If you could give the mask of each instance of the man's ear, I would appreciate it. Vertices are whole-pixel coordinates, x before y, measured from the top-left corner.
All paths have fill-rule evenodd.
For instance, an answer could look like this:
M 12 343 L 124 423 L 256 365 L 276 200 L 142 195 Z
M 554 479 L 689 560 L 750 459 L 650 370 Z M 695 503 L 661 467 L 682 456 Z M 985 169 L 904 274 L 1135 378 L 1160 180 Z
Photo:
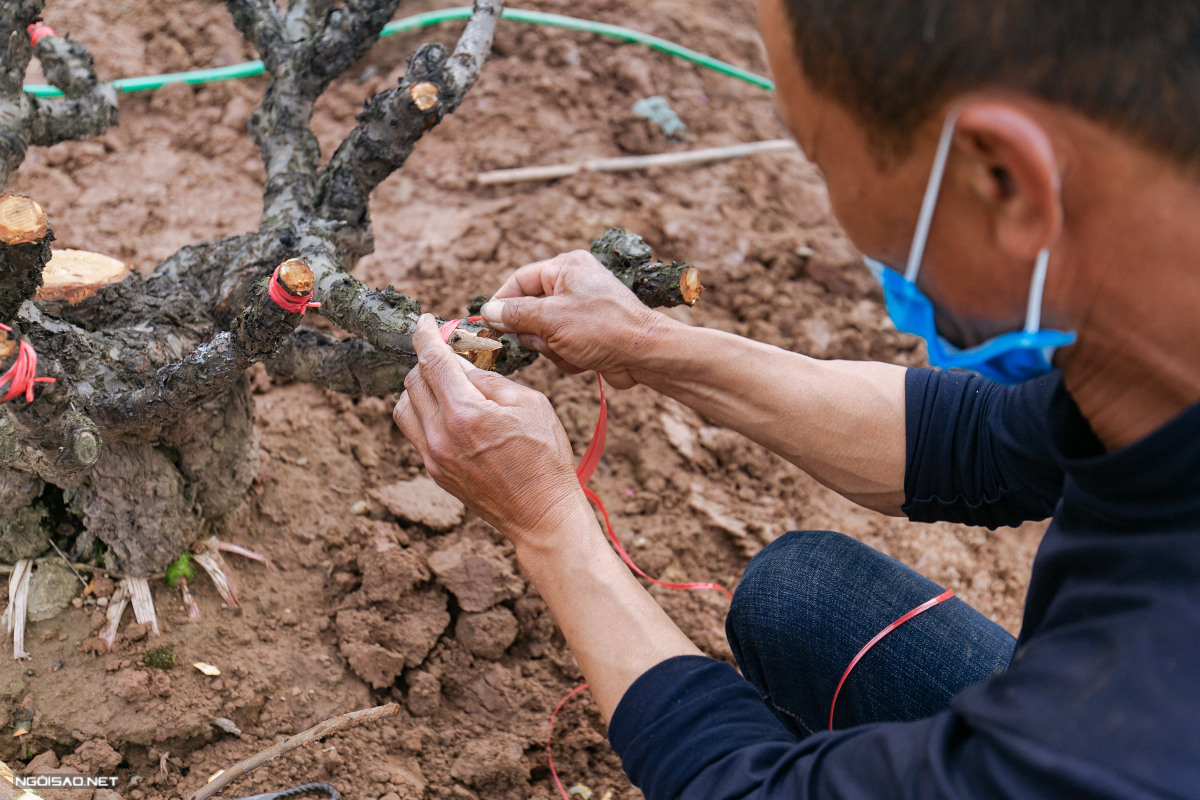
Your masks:
M 1016 107 L 996 102 L 977 102 L 965 106 L 959 114 L 955 135 L 955 148 L 967 158 L 958 162 L 965 173 L 967 186 L 990 216 L 997 245 L 1004 251 L 1017 258 L 1033 260 L 1041 249 L 1051 247 L 1061 232 L 1063 223 L 1059 166 L 1048 134 L 1031 116 Z

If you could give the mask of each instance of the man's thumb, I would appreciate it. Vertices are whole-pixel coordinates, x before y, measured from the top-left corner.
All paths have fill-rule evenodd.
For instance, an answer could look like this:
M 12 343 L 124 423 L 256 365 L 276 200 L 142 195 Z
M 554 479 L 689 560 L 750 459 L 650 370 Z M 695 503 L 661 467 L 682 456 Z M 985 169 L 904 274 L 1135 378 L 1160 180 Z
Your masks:
M 502 333 L 527 333 L 542 334 L 541 328 L 542 318 L 540 303 L 544 302 L 539 298 L 508 298 L 500 300 L 490 300 L 481 307 L 480 313 L 485 323 L 493 329 Z
M 486 398 L 502 405 L 519 405 L 522 387 L 505 377 L 494 372 L 480 369 L 472 369 L 466 373 L 468 381 Z

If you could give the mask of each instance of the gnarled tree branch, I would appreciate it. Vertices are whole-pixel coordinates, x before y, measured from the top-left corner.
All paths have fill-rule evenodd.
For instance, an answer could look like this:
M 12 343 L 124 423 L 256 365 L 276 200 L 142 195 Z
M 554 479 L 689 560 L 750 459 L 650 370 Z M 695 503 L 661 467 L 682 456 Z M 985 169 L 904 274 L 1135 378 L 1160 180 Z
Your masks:
M 334 79 L 370 50 L 378 40 L 383 27 L 391 18 L 400 4 L 400 0 L 350 0 L 343 6 L 329 11 L 306 47 L 309 70 L 305 77 L 312 83 L 310 90 L 318 94 Z
M 9 176 L 23 160 L 29 145 L 48 146 L 64 141 L 99 135 L 117 122 L 116 91 L 111 85 L 99 83 L 95 75 L 91 58 L 84 47 L 53 34 L 43 35 L 31 49 L 24 28 L 41 10 L 42 2 L 5 3 L 5 15 L 12 28 L 0 27 L 0 31 L 9 31 L 3 66 L 0 70 L 0 187 L 6 185 Z M 65 99 L 56 102 L 21 92 L 21 83 L 31 55 L 37 55 L 50 82 L 64 92 Z
M 283 343 L 275 358 L 265 362 L 270 376 L 316 384 L 332 391 L 354 396 L 382 396 L 401 391 L 409 368 L 391 356 L 380 352 L 360 338 L 340 338 L 303 326 Z
M 491 48 L 495 27 L 504 5 L 503 0 L 476 0 L 473 13 L 451 56 L 439 45 L 425 45 L 410 58 L 407 72 L 396 88 L 380 93 L 371 99 L 358 119 L 358 125 L 344 141 L 320 175 L 317 188 L 318 213 L 324 218 L 349 223 L 340 245 L 356 258 L 373 250 L 368 213 L 369 195 L 376 186 L 405 163 L 421 136 L 457 108 L 477 78 Z
M 194 350 L 182 361 L 160 368 L 145 386 L 125 392 L 94 397 L 88 405 L 89 413 L 108 431 L 117 435 L 136 433 L 149 437 L 164 425 L 205 399 L 214 395 L 241 378 L 250 364 L 272 356 L 282 342 L 296 328 L 302 314 L 287 312 L 269 297 L 264 280 L 260 294 L 233 322 L 230 328 Z M 280 275 L 279 280 L 290 295 L 300 296 L 308 294 L 312 288 L 312 272 L 300 261 L 302 267 Z

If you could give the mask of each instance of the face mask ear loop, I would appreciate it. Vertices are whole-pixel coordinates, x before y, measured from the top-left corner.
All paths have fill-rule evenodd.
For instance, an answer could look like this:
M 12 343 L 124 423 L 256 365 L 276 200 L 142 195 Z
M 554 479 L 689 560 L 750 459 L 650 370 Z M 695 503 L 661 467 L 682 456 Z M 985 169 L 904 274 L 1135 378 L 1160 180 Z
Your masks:
M 1050 253 L 1049 248 L 1043 248 L 1038 254 L 1031 284 L 1024 331 L 1028 333 L 1034 333 L 1039 332 L 1044 290 L 1048 267 L 1048 262 Z
M 952 138 L 953 130 L 959 115 L 959 111 L 953 111 L 947 118 L 944 124 L 920 212 L 905 272 L 905 280 L 915 283 L 921 263 L 945 170 Z

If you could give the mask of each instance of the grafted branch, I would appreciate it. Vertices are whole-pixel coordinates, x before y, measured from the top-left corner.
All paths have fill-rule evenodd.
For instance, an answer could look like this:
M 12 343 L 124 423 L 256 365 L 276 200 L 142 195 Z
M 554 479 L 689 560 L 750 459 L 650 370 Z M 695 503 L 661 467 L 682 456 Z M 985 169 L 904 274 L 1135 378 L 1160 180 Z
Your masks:
M 402 390 L 404 377 L 416 360 L 410 339 L 421 310 L 420 304 L 390 289 L 372 291 L 344 272 L 334 269 L 324 272 L 315 267 L 323 314 L 348 330 L 365 319 L 371 320 L 355 338 L 341 339 L 303 327 L 285 341 L 276 357 L 266 363 L 272 376 L 313 383 L 345 394 L 382 396 Z M 592 244 L 593 253 L 649 307 L 667 307 L 694 303 L 702 289 L 697 268 L 677 262 L 665 263 L 657 261 L 641 237 L 613 227 Z M 506 375 L 531 363 L 538 355 L 519 346 L 516 337 L 506 336 L 493 368 Z M 469 335 L 486 332 L 486 327 L 464 321 L 458 329 Z

